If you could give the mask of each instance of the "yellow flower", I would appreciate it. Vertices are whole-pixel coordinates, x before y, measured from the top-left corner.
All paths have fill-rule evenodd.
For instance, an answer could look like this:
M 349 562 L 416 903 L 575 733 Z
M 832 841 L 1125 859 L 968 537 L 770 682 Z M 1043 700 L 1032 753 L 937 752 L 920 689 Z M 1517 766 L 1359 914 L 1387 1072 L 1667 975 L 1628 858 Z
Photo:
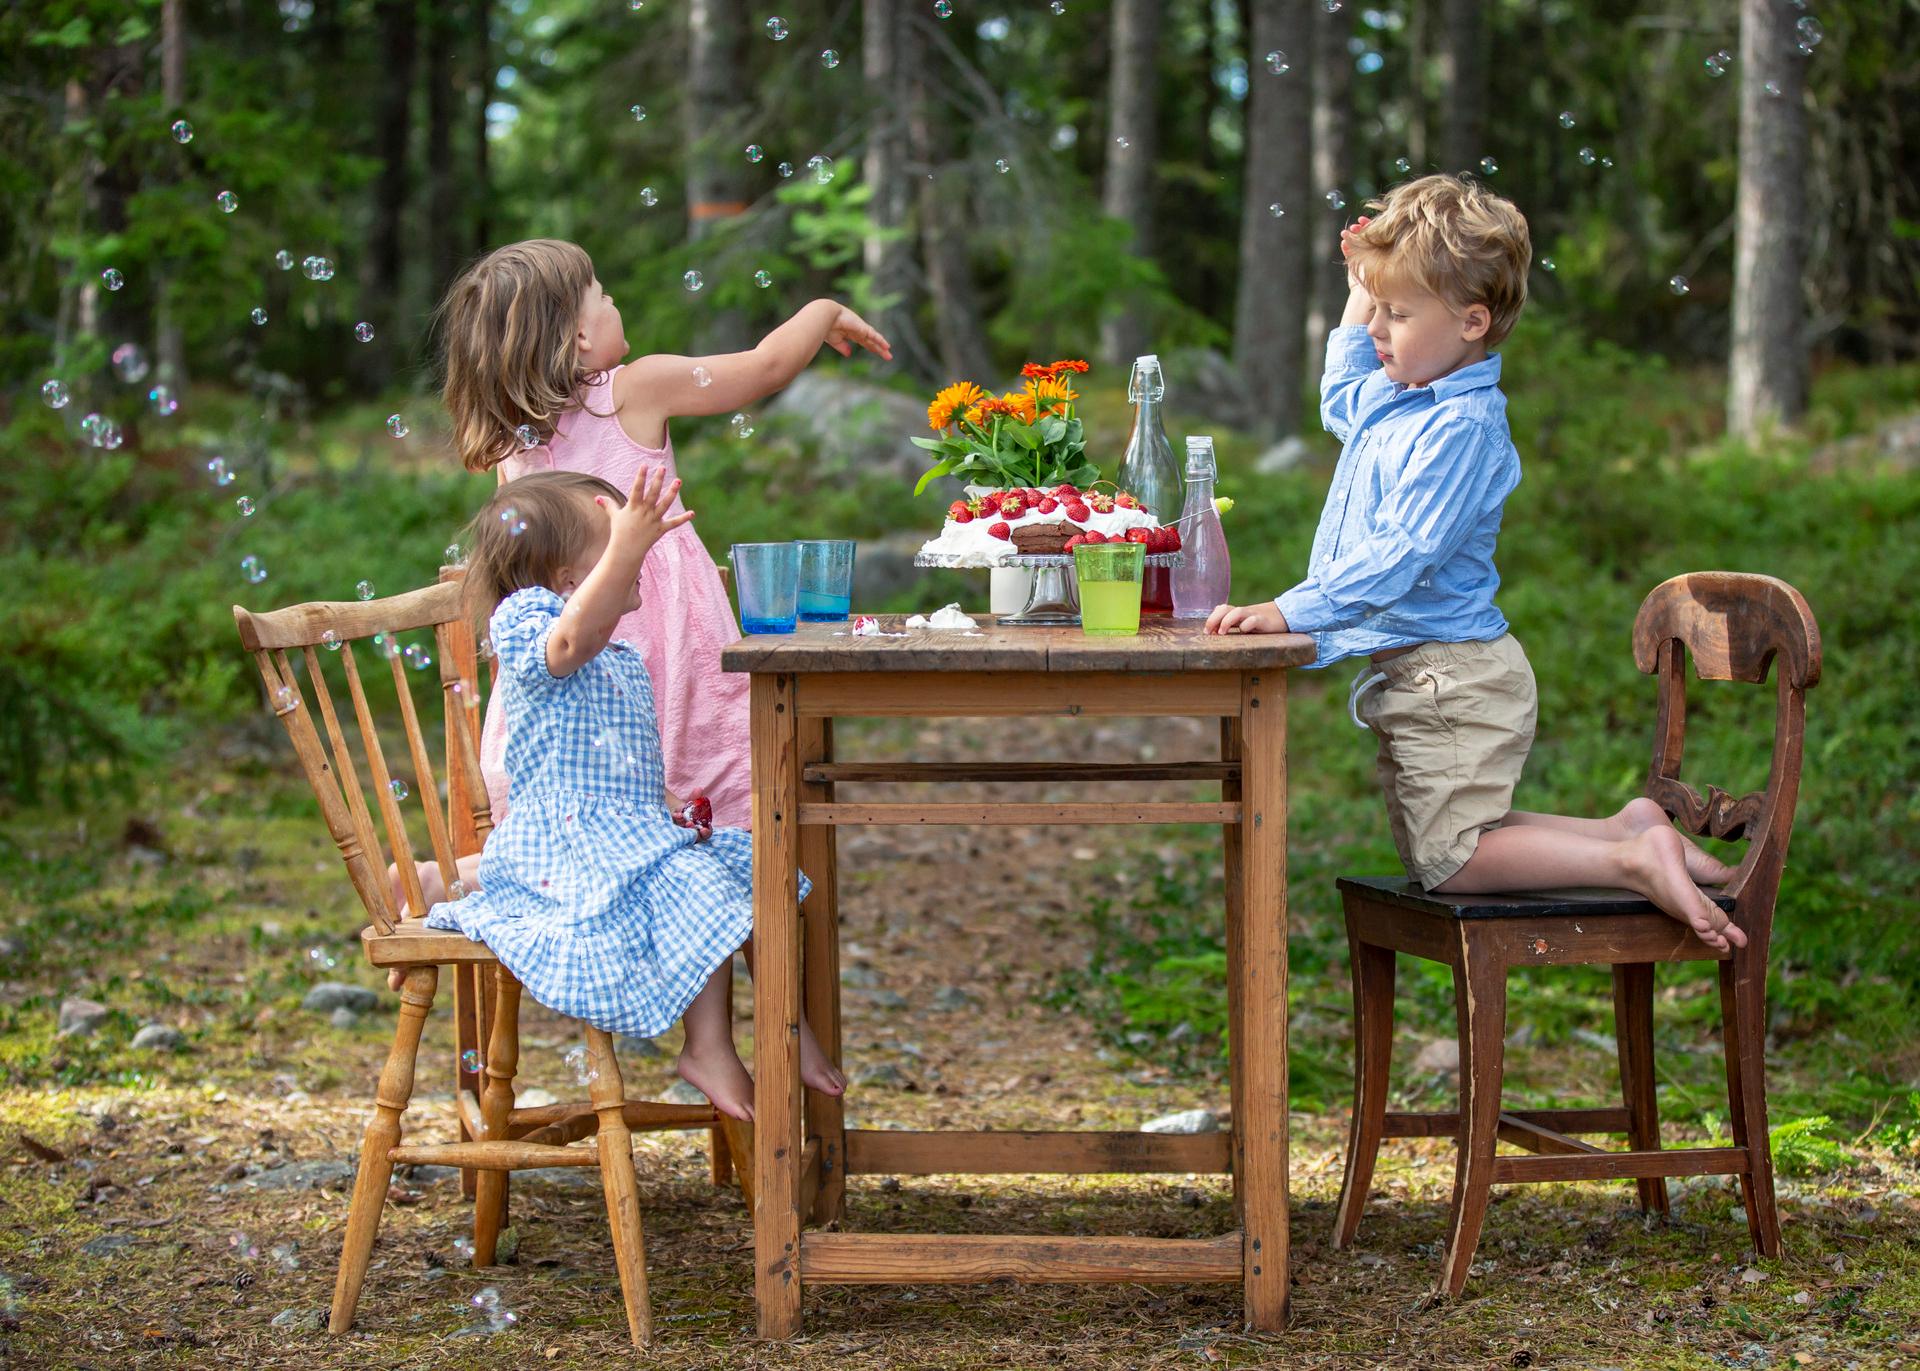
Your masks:
M 978 403 L 987 394 L 982 388 L 971 382 L 957 382 L 939 391 L 927 410 L 929 427 L 937 432 L 943 430 L 953 422 L 955 415 Z
M 1037 416 L 1037 408 L 1033 395 L 1014 392 L 1009 392 L 1002 396 L 1002 402 L 1009 414 L 1025 423 L 1031 424 Z
M 966 423 L 976 428 L 981 427 L 986 417 L 984 409 L 979 405 L 973 405 L 966 410 L 964 417 Z
M 1052 412 L 1061 410 L 1079 397 L 1064 377 L 1047 377 L 1027 381 L 1026 391 L 1037 411 Z

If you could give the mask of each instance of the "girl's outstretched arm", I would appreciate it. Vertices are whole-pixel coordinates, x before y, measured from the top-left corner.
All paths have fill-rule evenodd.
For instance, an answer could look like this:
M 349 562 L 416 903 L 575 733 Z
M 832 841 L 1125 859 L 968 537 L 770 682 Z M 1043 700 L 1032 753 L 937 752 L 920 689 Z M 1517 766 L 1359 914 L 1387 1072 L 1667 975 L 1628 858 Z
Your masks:
M 697 357 L 668 354 L 646 355 L 622 368 L 615 377 L 614 399 L 622 414 L 622 423 L 630 433 L 653 435 L 672 417 L 714 415 L 740 409 L 784 388 L 809 364 L 823 345 L 849 357 L 856 344 L 884 360 L 892 359 L 889 341 L 857 314 L 835 300 L 823 298 L 811 302 L 765 336 L 753 350 Z

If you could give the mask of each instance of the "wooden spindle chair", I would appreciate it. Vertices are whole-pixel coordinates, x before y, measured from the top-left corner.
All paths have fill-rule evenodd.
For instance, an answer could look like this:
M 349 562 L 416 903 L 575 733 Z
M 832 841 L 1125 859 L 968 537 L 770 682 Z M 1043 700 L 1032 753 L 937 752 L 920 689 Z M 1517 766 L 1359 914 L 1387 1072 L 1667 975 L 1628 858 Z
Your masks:
M 367 602 L 315 602 L 259 614 L 233 607 L 242 643 L 255 658 L 271 708 L 287 730 L 370 923 L 360 936 L 371 965 L 405 971 L 398 1025 L 363 1139 L 331 1312 L 332 1333 L 350 1329 L 395 1164 L 431 1162 L 477 1173 L 473 1264 L 492 1265 L 505 1215 L 508 1175 L 512 1170 L 568 1166 L 599 1166 L 630 1332 L 638 1346 L 651 1339 L 643 1238 L 631 1140 L 633 1130 L 709 1128 L 716 1182 L 736 1170 L 745 1191 L 752 1173 L 750 1129 L 706 1106 L 627 1100 L 610 1033 L 585 1025 L 590 1099 L 537 1108 L 514 1108 L 520 984 L 483 944 L 399 916 L 386 865 L 395 860 L 409 913 L 425 913 L 404 804 L 418 803 L 434 860 L 449 891 L 458 878 L 457 857 L 478 849 L 492 826 L 478 759 L 480 683 L 456 569 L 434 586 Z M 400 1124 L 412 1094 L 419 1043 L 443 965 L 470 979 L 456 1038 L 463 1044 L 487 1042 L 483 1065 L 455 1068 L 462 1142 L 403 1145 Z M 431 630 L 437 658 L 446 740 L 437 760 L 428 747 L 398 635 Z M 372 694 L 359 673 L 356 648 L 368 640 L 388 663 L 410 784 L 389 766 Z M 328 669 L 345 679 L 353 728 L 344 727 L 327 682 Z M 356 762 L 348 738 L 356 732 L 361 761 Z M 447 777 L 445 808 L 440 800 L 439 774 Z M 377 809 L 386 846 L 372 820 Z
M 1459 1155 L 1440 1287 L 1457 1296 L 1467 1280 L 1493 1183 L 1634 1178 L 1643 1210 L 1667 1212 L 1666 1176 L 1738 1175 L 1753 1246 L 1766 1257 L 1780 1252 L 1764 1082 L 1765 991 L 1769 938 L 1801 776 L 1805 691 L 1820 680 L 1821 644 L 1815 619 L 1802 596 L 1786 583 L 1761 575 L 1704 571 L 1675 577 L 1655 588 L 1637 614 L 1632 643 L 1639 670 L 1658 676 L 1658 705 L 1647 794 L 1690 834 L 1749 843 L 1742 862 L 1715 900 L 1747 935 L 1747 946 L 1719 955 L 1680 923 L 1631 892 L 1582 890 L 1516 895 L 1436 895 L 1403 878 L 1340 878 L 1352 962 L 1356 1049 L 1355 1098 L 1333 1246 L 1344 1249 L 1356 1239 L 1382 1137 L 1456 1135 Z M 1611 965 L 1623 1108 L 1501 1110 L 1507 971 L 1526 965 Z M 1732 1147 L 1661 1149 L 1653 1067 L 1652 1009 L 1655 963 L 1717 959 Z M 1396 952 L 1452 966 L 1461 1061 L 1458 1110 L 1446 1113 L 1386 1113 Z M 1681 779 L 1689 657 L 1700 679 L 1764 684 L 1771 665 L 1775 676 L 1776 716 L 1767 788 L 1736 799 L 1713 785 L 1702 795 Z M 1570 1134 L 1627 1134 L 1629 1151 L 1604 1151 Z M 1533 1155 L 1496 1156 L 1502 1141 Z

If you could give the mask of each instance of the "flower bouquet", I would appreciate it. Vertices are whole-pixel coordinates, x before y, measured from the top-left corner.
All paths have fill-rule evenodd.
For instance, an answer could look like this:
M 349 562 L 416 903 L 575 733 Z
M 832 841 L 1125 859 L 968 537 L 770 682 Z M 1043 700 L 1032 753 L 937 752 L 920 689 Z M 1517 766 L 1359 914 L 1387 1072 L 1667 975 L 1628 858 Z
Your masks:
M 939 438 L 912 438 L 913 443 L 938 455 L 938 459 L 918 480 L 916 496 L 938 477 L 956 475 L 972 485 L 996 489 L 1051 486 L 1065 482 L 1084 489 L 1100 478 L 1099 468 L 1086 459 L 1084 428 L 1074 409 L 1077 396 L 1068 378 L 1089 371 L 1085 360 L 1060 360 L 1046 365 L 1030 363 L 1022 368 L 1023 389 L 995 397 L 973 382 L 958 382 L 940 390 L 928 408 L 929 425 Z

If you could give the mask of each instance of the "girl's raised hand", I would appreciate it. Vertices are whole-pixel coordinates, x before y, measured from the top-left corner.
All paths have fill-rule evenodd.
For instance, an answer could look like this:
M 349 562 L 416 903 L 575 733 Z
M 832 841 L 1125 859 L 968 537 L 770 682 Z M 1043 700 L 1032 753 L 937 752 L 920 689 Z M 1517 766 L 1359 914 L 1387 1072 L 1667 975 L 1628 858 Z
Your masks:
M 678 478 L 668 480 L 665 467 L 643 464 L 637 473 L 624 505 L 616 505 L 606 496 L 595 496 L 595 502 L 608 511 L 610 520 L 609 547 L 638 548 L 642 555 L 668 531 L 692 521 L 693 511 L 684 511 L 677 515 L 670 513 L 682 483 Z
M 891 360 L 891 348 L 887 339 L 851 309 L 841 306 L 828 331 L 825 342 L 844 357 L 851 356 L 852 346 L 856 344 L 884 360 Z

